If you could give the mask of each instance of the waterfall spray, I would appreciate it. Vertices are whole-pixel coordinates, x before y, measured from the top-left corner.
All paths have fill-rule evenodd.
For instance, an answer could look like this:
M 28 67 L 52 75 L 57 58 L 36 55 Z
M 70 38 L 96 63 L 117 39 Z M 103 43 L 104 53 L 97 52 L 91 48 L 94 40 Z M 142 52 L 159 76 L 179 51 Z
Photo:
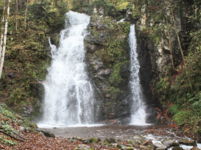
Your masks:
M 82 14 L 75 12 L 71 11 L 66 14 L 66 21 L 65 29 L 61 31 L 60 36 L 60 44 L 58 48 L 50 43 L 52 58 L 51 66 L 49 67 L 48 72 L 46 79 L 43 83 L 45 89 L 45 93 L 43 103 L 43 111 L 42 120 L 37 124 L 40 126 L 47 126 L 51 127 L 64 126 L 68 126 L 88 124 L 94 123 L 94 104 L 95 102 L 93 89 L 86 71 L 85 56 L 84 39 L 87 34 L 86 30 L 88 25 L 90 21 L 90 17 L 84 14 Z
M 131 119 L 130 124 L 135 125 L 147 125 L 146 120 L 146 106 L 144 102 L 144 99 L 140 82 L 139 72 L 140 68 L 139 61 L 138 62 L 137 45 L 135 29 L 135 25 L 131 25 L 130 28 L 129 40 L 130 50 L 130 69 L 131 73 L 130 82 L 131 96 L 132 100 L 131 115 Z

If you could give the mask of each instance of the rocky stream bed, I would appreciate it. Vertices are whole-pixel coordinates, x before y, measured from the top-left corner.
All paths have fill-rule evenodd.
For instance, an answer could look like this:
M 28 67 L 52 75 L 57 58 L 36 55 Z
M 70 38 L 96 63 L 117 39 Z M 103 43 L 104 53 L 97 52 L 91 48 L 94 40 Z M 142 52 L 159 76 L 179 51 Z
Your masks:
M 102 126 L 86 127 L 75 127 L 59 128 L 39 129 L 41 130 L 50 133 L 50 136 L 54 135 L 57 137 L 67 138 L 70 140 L 76 140 L 80 142 L 75 149 L 83 150 L 100 149 L 104 150 L 108 149 L 112 149 L 117 150 L 115 149 L 130 150 L 197 150 L 201 149 L 201 144 L 199 144 L 195 141 L 183 135 L 176 129 L 163 126 L 149 126 L 145 127 L 135 126 L 116 126 L 112 125 L 106 126 Z

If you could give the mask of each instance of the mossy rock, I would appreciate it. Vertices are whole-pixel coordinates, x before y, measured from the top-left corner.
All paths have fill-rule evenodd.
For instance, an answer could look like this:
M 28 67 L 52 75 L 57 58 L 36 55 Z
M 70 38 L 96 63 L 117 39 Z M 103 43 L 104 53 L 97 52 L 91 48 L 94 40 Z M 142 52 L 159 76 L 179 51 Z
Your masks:
M 90 34 L 85 42 L 90 44 L 89 48 L 94 48 L 87 51 L 89 73 L 93 80 L 95 85 L 99 92 L 98 96 L 101 95 L 99 102 L 101 105 L 101 114 L 103 114 L 103 119 L 113 118 L 122 116 L 123 111 L 122 107 L 126 108 L 124 100 L 127 98 L 128 92 L 129 66 L 129 54 L 128 35 L 130 27 L 130 23 L 126 22 L 116 22 L 113 18 L 109 17 L 100 17 L 96 16 L 92 16 L 92 20 L 91 24 L 89 28 Z M 102 72 L 108 70 L 107 76 Z M 119 110 L 119 113 L 116 111 Z

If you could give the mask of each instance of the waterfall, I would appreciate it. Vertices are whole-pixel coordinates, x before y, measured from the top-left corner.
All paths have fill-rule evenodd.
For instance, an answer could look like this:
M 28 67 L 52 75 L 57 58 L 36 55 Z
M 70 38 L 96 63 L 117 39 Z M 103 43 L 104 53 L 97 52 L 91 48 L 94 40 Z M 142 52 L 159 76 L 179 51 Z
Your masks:
M 88 25 L 90 21 L 90 17 L 84 14 L 77 13 L 77 12 L 70 11 L 66 14 L 65 25 L 65 29 L 61 31 L 60 36 L 60 44 L 58 48 L 50 43 L 52 58 L 51 66 L 48 69 L 48 73 L 46 79 L 43 83 L 45 89 L 45 93 L 43 103 L 43 113 L 41 121 L 37 124 L 40 126 L 48 126 L 52 127 L 63 126 L 68 126 L 88 124 L 94 123 L 94 104 L 95 102 L 93 89 L 86 71 L 85 56 L 84 39 L 87 34 L 86 30 Z
M 130 69 L 131 73 L 130 80 L 130 85 L 132 102 L 131 113 L 131 119 L 130 124 L 135 125 L 147 125 L 146 122 L 146 106 L 143 100 L 144 99 L 143 96 L 141 85 L 140 83 L 139 72 L 140 67 L 138 59 L 137 48 L 136 36 L 135 29 L 135 25 L 131 25 L 130 28 L 129 40 L 130 50 Z

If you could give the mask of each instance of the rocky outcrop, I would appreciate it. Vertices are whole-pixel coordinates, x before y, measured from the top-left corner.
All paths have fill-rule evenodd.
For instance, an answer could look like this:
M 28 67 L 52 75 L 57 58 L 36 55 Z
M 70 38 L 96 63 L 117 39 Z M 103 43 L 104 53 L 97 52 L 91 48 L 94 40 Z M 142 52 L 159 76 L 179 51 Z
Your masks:
M 89 73 L 93 82 L 94 82 L 94 87 L 96 91 L 97 99 L 97 103 L 98 101 L 100 107 L 99 114 L 101 114 L 100 119 L 102 120 L 118 118 L 124 118 L 128 117 L 130 112 L 129 105 L 129 90 L 128 86 L 129 78 L 129 52 L 128 41 L 129 23 L 125 22 L 118 22 L 109 17 L 101 17 L 94 15 L 91 22 L 89 29 L 90 33 L 86 40 L 87 57 Z
M 173 2 L 170 0 L 171 1 L 166 1 L 156 4 L 159 5 L 157 8 L 155 4 L 144 4 L 144 6 L 140 6 L 141 8 L 140 12 L 141 16 L 137 23 L 138 28 L 139 32 L 143 34 L 145 36 L 146 40 L 143 44 L 148 45 L 147 50 L 147 52 L 152 51 L 150 56 L 151 60 L 151 64 L 154 72 L 159 76 L 163 76 L 168 74 L 171 70 L 173 68 L 178 65 L 181 61 L 181 48 L 183 48 L 183 45 L 179 45 L 181 44 L 181 38 L 179 34 L 182 30 L 183 27 L 181 23 L 184 18 L 183 17 L 178 11 L 175 11 L 175 8 L 172 8 Z M 164 13 L 159 7 L 163 7 L 164 4 L 166 6 Z M 165 17 L 160 16 L 159 12 L 163 14 L 163 12 Z M 180 5 L 176 6 L 178 9 L 182 9 Z

